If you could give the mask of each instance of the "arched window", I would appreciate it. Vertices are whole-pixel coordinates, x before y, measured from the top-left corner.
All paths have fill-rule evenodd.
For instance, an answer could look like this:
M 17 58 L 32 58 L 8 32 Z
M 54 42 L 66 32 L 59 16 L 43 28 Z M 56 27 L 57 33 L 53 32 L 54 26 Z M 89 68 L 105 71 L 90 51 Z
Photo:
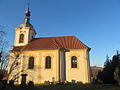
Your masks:
M 77 68 L 77 57 L 76 56 L 72 56 L 71 59 L 71 68 Z
M 45 68 L 47 68 L 47 69 L 51 68 L 51 57 L 49 56 L 47 56 L 45 62 Z
M 19 41 L 19 43 L 23 43 L 24 41 L 24 34 L 20 34 Z
M 28 70 L 29 69 L 33 69 L 34 67 L 34 57 L 30 57 L 29 60 Z

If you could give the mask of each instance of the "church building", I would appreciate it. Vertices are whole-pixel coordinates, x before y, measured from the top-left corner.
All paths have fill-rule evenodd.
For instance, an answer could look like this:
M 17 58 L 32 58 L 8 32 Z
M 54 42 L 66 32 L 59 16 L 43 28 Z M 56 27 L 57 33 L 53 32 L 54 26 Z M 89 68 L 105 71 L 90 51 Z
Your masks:
M 80 41 L 77 37 L 73 36 L 69 36 L 51 37 L 45 37 L 35 38 L 35 36 L 37 33 L 33 26 L 30 22 L 30 12 L 29 8 L 25 11 L 25 15 L 24 22 L 17 28 L 15 28 L 15 35 L 14 44 L 11 49 L 10 52 L 10 57 L 8 69 L 8 79 L 11 80 L 15 80 L 15 84 L 28 83 L 29 81 L 33 81 L 35 85 L 36 84 L 39 84 L 47 82 L 75 82 L 90 83 L 90 67 L 89 54 L 90 48 Z

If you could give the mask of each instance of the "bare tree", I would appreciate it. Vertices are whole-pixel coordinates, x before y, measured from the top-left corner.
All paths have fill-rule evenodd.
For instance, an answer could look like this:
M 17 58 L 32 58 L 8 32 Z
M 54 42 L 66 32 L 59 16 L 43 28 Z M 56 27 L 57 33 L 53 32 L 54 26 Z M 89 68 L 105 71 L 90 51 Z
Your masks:
M 25 47 L 24 47 L 18 52 L 11 50 L 10 53 L 10 59 L 8 67 L 8 73 L 6 78 L 8 82 L 9 79 L 15 80 L 13 81 L 17 81 L 20 76 L 20 73 L 24 71 L 23 69 L 25 68 L 20 69 L 22 64 L 22 62 L 21 61 L 24 56 L 22 52 Z M 12 75 L 12 78 L 9 77 Z
M 12 73 L 12 78 L 11 79 L 15 81 L 16 79 L 19 78 L 19 73 L 22 72 L 20 71 L 20 66 L 19 63 L 20 63 L 20 59 L 22 56 L 21 56 L 21 53 L 18 54 L 19 53 L 11 52 L 11 55 L 10 56 L 9 66 L 8 66 L 8 74 L 7 74 L 7 77 L 6 77 L 8 81 L 9 80 Z M 15 73 L 14 72 L 15 72 Z M 14 73 L 14 74 L 13 73 Z
M 1 26 L 0 27 L 0 51 L 1 55 L 0 62 L 0 73 L 3 73 L 1 74 L 6 76 L 2 79 L 6 79 L 8 81 L 10 76 L 12 75 L 13 78 L 10 78 L 15 81 L 19 78 L 20 74 L 23 70 L 20 70 L 20 67 L 22 66 L 19 65 L 21 61 L 20 61 L 23 56 L 22 51 L 24 48 L 24 47 L 18 52 L 16 52 L 12 50 L 10 52 L 10 56 L 8 52 L 6 52 L 6 49 L 8 44 L 6 38 L 6 34 L 4 30 L 2 29 L 5 27 Z M 7 71 L 8 69 L 8 73 Z M 13 74 L 14 72 L 14 76 Z
M 0 26 L 0 74 L 4 75 L 3 76 L 7 74 L 7 69 L 9 58 L 9 54 L 6 50 L 8 43 L 6 39 L 6 34 L 4 30 L 3 31 L 4 26 Z
M 6 47 L 8 44 L 7 40 L 6 39 L 6 32 L 2 29 L 5 27 L 0 26 L 0 51 L 4 51 Z
M 7 69 L 9 58 L 9 53 L 5 52 L 2 52 L 2 53 L 1 57 L 2 55 L 0 62 L 0 69 L 4 74 L 4 71 L 8 70 Z

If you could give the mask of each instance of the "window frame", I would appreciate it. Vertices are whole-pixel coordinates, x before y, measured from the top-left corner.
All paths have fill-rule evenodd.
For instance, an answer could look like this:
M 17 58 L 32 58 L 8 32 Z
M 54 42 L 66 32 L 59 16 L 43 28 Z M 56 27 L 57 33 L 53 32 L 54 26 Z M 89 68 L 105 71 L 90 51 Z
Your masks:
M 45 69 L 51 69 L 51 56 L 46 56 L 45 61 Z
M 28 69 L 34 69 L 34 57 L 32 56 L 30 57 L 29 58 L 28 65 Z
M 78 68 L 78 61 L 76 56 L 72 56 L 71 59 L 71 68 Z

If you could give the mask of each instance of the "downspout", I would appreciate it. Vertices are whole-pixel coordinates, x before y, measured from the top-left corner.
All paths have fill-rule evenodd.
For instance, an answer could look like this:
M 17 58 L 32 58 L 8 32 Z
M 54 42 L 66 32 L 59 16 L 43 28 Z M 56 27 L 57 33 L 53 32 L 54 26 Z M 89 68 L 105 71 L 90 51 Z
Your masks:
M 61 48 L 60 50 L 59 48 L 59 82 L 63 83 L 66 79 L 66 68 L 65 64 L 66 66 L 65 57 L 65 50 Z

